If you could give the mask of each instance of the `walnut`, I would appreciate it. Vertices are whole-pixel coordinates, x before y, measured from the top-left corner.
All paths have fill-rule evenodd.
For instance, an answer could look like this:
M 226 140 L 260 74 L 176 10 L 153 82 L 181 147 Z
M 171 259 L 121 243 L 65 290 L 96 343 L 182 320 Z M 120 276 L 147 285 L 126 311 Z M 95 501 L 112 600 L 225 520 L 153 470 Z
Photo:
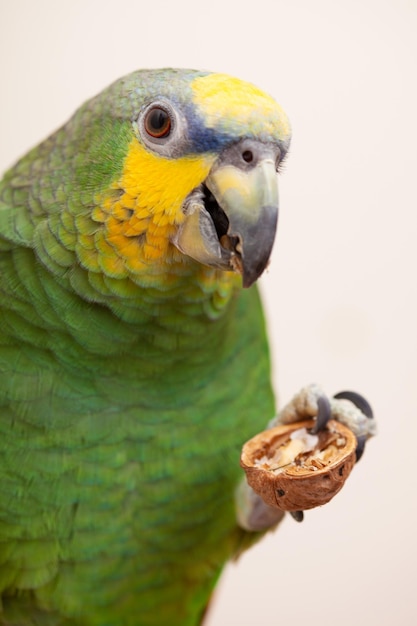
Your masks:
M 325 429 L 314 435 L 308 432 L 314 425 L 314 420 L 276 426 L 257 435 L 243 445 L 241 460 L 241 465 L 246 472 L 247 482 L 268 505 L 287 511 L 296 511 L 310 509 L 327 503 L 339 492 L 354 466 L 357 441 L 354 435 L 346 426 L 334 420 L 330 420 Z

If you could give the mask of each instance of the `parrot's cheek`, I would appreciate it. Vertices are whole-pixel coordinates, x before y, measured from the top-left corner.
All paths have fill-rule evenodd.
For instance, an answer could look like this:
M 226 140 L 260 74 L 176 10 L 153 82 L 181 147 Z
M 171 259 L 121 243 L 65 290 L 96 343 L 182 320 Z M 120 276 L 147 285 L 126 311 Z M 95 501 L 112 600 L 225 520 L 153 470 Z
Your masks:
M 275 238 L 278 216 L 278 194 L 276 168 L 279 150 L 276 146 L 246 139 L 226 149 L 217 160 L 204 183 L 194 190 L 185 201 L 183 208 L 185 219 L 179 228 L 173 242 L 181 251 L 201 263 L 228 271 L 235 271 L 241 273 L 244 287 L 249 287 L 261 275 L 268 263 Z

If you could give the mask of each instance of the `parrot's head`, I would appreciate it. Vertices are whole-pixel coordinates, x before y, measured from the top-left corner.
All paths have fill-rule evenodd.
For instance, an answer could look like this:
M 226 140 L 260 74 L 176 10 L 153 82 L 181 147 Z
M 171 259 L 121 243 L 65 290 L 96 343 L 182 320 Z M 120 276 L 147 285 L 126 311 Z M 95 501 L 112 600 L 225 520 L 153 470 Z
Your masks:
M 278 212 L 277 171 L 288 150 L 291 134 L 288 119 L 279 105 L 269 96 L 250 84 L 223 74 L 186 70 L 163 69 L 137 71 L 119 80 L 83 105 L 64 126 L 31 151 L 7 172 L 0 186 L 0 195 L 5 199 L 0 214 L 0 231 L 4 237 L 27 248 L 33 248 L 40 263 L 62 283 L 88 301 L 104 303 L 125 319 L 138 319 L 145 310 L 154 315 L 155 302 L 167 304 L 170 299 L 173 308 L 188 305 L 193 315 L 197 309 L 210 317 L 220 316 L 242 281 L 247 288 L 261 275 L 269 260 L 275 236 Z
M 140 274 L 145 268 L 154 275 L 162 265 L 179 268 L 192 264 L 241 274 L 244 287 L 250 286 L 264 270 L 270 257 L 276 230 L 278 211 L 277 171 L 287 152 L 290 140 L 290 126 L 285 113 L 273 99 L 252 85 L 227 75 L 186 70 L 163 69 L 136 72 L 116 82 L 81 109 L 84 147 L 77 172 L 85 189 L 93 188 L 95 207 L 91 214 L 94 223 L 103 227 L 93 237 L 102 240 L 98 247 L 103 257 L 101 264 L 112 277 L 128 272 L 129 276 Z M 96 126 L 94 138 L 87 129 Z

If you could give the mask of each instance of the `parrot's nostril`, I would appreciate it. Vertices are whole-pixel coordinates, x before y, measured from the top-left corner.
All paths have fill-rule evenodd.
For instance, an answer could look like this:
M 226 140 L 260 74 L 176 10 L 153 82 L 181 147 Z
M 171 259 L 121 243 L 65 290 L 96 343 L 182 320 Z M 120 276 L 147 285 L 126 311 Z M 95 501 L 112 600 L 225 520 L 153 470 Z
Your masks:
M 254 157 L 253 156 L 253 152 L 250 150 L 246 150 L 242 153 L 242 157 L 245 162 L 248 163 L 252 162 Z

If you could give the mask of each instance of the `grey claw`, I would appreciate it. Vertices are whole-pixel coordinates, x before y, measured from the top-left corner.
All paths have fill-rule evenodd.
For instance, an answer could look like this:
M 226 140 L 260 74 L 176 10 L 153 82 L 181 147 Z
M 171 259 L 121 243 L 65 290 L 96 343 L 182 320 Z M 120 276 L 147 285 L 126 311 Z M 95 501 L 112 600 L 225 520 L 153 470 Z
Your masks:
M 362 435 L 357 437 L 356 458 L 356 463 L 359 461 L 363 454 L 365 449 L 366 440 L 366 436 Z
M 318 411 L 315 424 L 311 430 L 311 434 L 316 434 L 325 428 L 328 422 L 331 417 L 331 410 L 330 403 L 327 397 L 323 395 L 319 397 L 317 401 L 318 407 Z
M 304 518 L 304 512 L 301 510 L 297 511 L 290 511 L 290 513 L 294 520 L 298 522 L 302 522 Z
M 371 407 L 367 400 L 363 396 L 356 392 L 350 391 L 342 391 L 333 396 L 336 399 L 346 399 L 351 401 L 364 415 L 370 419 L 374 418 L 373 417 L 373 412 Z

